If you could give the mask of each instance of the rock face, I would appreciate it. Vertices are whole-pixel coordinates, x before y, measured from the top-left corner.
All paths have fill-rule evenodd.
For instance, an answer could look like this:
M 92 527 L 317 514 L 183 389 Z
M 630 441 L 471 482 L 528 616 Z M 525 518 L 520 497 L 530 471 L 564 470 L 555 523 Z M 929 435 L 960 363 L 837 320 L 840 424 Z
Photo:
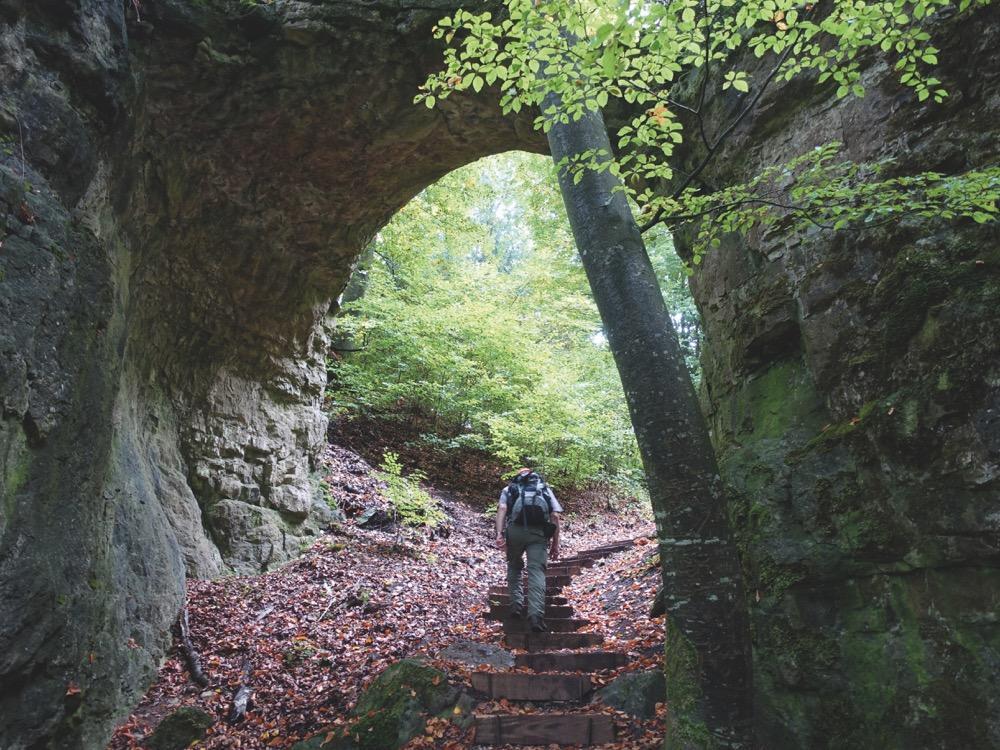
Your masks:
M 786 748 L 955 748 L 1000 746 L 1000 570 L 1000 325 L 1000 252 L 996 228 L 903 221 L 863 233 L 789 235 L 780 228 L 739 240 L 708 256 L 692 286 L 706 326 L 703 396 L 724 476 L 733 491 L 732 515 L 741 540 L 752 610 L 762 745 Z M 993 8 L 959 26 L 938 28 L 944 81 L 951 94 L 945 106 L 924 107 L 894 82 L 885 64 L 871 64 L 865 74 L 869 96 L 837 102 L 830 91 L 777 90 L 760 116 L 742 128 L 719 159 L 718 179 L 744 175 L 820 144 L 839 139 L 855 160 L 895 157 L 898 174 L 928 169 L 949 173 L 997 163 L 1000 138 L 1000 24 Z
M 152 677 L 183 596 L 184 576 L 265 570 L 290 558 L 320 525 L 309 483 L 310 463 L 326 432 L 319 408 L 325 376 L 326 321 L 362 247 L 402 204 L 443 173 L 487 153 L 541 144 L 523 123 L 504 120 L 484 102 L 457 98 L 437 112 L 410 104 L 416 87 L 438 58 L 428 31 L 457 1 L 285 0 L 253 4 L 215 0 L 35 0 L 0 0 L 0 396 L 0 748 L 96 748 Z M 755 621 L 765 736 L 773 747 L 986 745 L 997 744 L 998 428 L 997 245 L 989 230 L 899 227 L 850 238 L 759 236 L 710 258 L 695 287 L 706 323 L 705 397 L 728 479 L 735 489 L 750 579 L 762 594 Z M 944 108 L 923 108 L 887 84 L 861 103 L 785 96 L 733 140 L 723 163 L 734 174 L 774 160 L 791 146 L 841 137 L 856 156 L 897 155 L 902 169 L 956 169 L 997 159 L 996 11 L 984 11 L 949 43 L 952 97 Z
M 260 571 L 288 560 L 319 526 L 308 472 L 327 428 L 319 407 L 325 382 L 326 320 L 366 240 L 410 197 L 445 172 L 490 152 L 534 145 L 528 129 L 504 120 L 488 104 L 457 100 L 442 113 L 411 105 L 417 85 L 439 56 L 430 41 L 430 26 L 457 5 L 278 0 L 251 6 L 235 2 L 76 0 L 65 2 L 0 1 L 0 194 L 4 231 L 0 241 L 0 722 L 0 748 L 96 748 L 152 677 L 183 595 L 184 576 Z

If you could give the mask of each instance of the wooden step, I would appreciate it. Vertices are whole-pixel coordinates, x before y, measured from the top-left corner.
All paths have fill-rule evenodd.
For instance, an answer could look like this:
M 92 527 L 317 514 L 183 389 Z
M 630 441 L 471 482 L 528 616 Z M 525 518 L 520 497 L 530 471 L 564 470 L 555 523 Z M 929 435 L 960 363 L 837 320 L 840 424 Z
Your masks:
M 619 552 L 623 550 L 631 548 L 635 544 L 633 540 L 624 541 L 601 546 L 585 551 L 585 554 L 590 553 L 598 553 L 611 554 Z
M 625 547 L 602 550 L 598 550 L 580 553 L 576 558 L 568 558 L 562 562 L 576 565 L 588 560 L 593 562 L 629 548 Z
M 503 594 L 492 594 L 488 595 L 488 606 L 510 606 L 510 597 L 508 593 Z M 551 595 L 547 594 L 545 598 L 546 606 L 554 605 L 557 606 L 563 606 L 568 605 L 568 600 L 564 597 L 556 595 Z
M 488 596 L 492 598 L 497 595 L 505 595 L 509 596 L 509 588 L 505 585 L 491 585 L 488 590 Z M 551 585 L 547 584 L 546 587 L 547 597 L 549 592 L 561 592 L 563 586 L 559 585 Z M 526 584 L 522 587 L 522 591 L 527 592 L 527 586 Z
M 577 563 L 572 564 L 549 564 L 546 568 L 546 575 L 567 575 L 571 576 L 579 574 L 582 570 L 583 566 Z
M 538 701 L 580 701 L 593 689 L 589 676 L 577 674 L 540 674 L 473 672 L 471 676 L 473 689 L 489 694 L 493 698 L 505 698 L 511 700 Z
M 562 587 L 570 583 L 571 576 L 562 574 L 556 575 L 552 575 L 546 574 L 545 578 L 547 587 L 557 586 L 558 587 Z M 524 585 L 527 585 L 528 577 L 525 575 L 522 580 Z M 500 584 L 494 584 L 497 585 L 506 585 L 506 579 Z
M 583 633 L 573 632 L 571 633 L 507 633 L 504 637 L 507 647 L 522 649 L 532 652 L 562 649 L 586 648 L 604 643 L 603 635 L 596 633 Z
M 522 745 L 539 745 L 558 744 L 583 746 L 604 744 L 614 742 L 615 738 L 614 727 L 611 716 L 604 714 L 548 714 L 518 716 L 484 715 L 475 717 L 475 743 L 491 745 L 507 744 Z
M 569 618 L 573 616 L 574 610 L 572 606 L 552 605 L 546 605 L 544 612 L 545 618 Z M 509 605 L 504 605 L 500 606 L 492 606 L 484 615 L 485 619 L 498 620 L 505 620 L 511 618 Z
M 515 659 L 515 667 L 521 667 L 539 671 L 588 671 L 608 669 L 624 666 L 628 661 L 627 655 L 619 652 L 599 651 L 590 651 L 586 652 L 555 652 L 551 653 L 541 652 L 516 654 Z
M 589 620 L 568 618 L 545 618 L 545 622 L 548 628 L 548 632 L 557 633 L 568 633 L 576 631 L 585 626 L 591 623 Z M 530 623 L 529 619 L 511 618 L 503 621 L 503 629 L 505 633 L 521 633 L 530 632 Z

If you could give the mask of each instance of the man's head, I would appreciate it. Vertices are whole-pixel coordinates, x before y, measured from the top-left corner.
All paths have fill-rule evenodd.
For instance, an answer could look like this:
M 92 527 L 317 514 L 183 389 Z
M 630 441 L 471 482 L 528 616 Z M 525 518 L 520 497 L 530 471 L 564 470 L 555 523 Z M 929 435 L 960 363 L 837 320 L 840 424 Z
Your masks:
M 532 469 L 528 467 L 522 467 L 517 472 L 518 476 L 522 476 L 528 474 L 532 472 Z

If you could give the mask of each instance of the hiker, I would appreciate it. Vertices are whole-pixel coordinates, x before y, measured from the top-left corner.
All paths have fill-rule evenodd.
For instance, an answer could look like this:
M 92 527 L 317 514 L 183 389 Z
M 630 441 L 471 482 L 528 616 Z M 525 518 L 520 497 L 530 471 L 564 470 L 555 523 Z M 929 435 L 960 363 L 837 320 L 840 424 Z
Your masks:
M 545 609 L 545 571 L 549 554 L 555 560 L 559 555 L 560 517 L 563 510 L 551 489 L 538 474 L 530 468 L 520 468 L 515 477 L 500 494 L 496 522 L 496 546 L 501 550 L 506 549 L 508 583 L 511 615 L 518 617 L 528 616 L 531 631 L 542 632 L 547 629 L 543 617 Z M 522 587 L 523 557 L 527 555 L 528 580 L 527 607 Z

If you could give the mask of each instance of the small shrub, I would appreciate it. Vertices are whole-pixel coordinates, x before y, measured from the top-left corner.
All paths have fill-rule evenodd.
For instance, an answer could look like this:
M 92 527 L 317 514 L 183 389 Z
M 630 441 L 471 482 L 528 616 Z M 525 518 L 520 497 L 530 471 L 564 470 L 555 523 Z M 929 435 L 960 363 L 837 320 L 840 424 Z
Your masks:
M 388 451 L 383 454 L 383 461 L 377 474 L 386 485 L 385 494 L 390 502 L 399 521 L 408 526 L 421 526 L 435 528 L 446 520 L 446 516 L 438 506 L 434 498 L 420 487 L 420 482 L 426 480 L 426 475 L 422 472 L 414 470 L 407 477 L 402 474 L 402 466 L 396 453 Z

